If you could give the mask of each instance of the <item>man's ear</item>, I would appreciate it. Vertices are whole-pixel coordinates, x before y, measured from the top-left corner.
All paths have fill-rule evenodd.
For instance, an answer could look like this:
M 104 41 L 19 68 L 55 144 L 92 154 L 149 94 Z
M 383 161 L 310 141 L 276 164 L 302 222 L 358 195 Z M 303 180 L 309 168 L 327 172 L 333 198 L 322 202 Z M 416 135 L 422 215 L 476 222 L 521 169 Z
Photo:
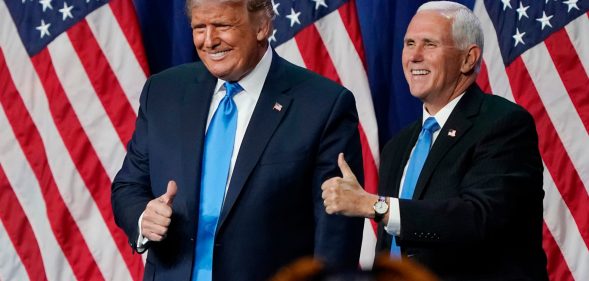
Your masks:
M 271 19 L 265 16 L 260 16 L 259 19 L 259 23 L 258 27 L 256 31 L 256 37 L 258 41 L 260 41 L 267 40 L 270 35 L 271 23 Z
M 473 71 L 475 67 L 477 62 L 481 59 L 482 54 L 481 50 L 479 46 L 473 44 L 468 47 L 467 50 L 465 57 L 461 66 L 461 72 L 464 73 L 469 73 Z

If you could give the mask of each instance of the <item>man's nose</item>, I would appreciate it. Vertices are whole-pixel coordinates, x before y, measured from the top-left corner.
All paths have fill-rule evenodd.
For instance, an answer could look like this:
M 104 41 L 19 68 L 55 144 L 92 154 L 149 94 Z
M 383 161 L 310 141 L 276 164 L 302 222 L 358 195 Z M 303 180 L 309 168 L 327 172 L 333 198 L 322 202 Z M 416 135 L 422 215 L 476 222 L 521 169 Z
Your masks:
M 205 39 L 204 41 L 205 47 L 210 48 L 215 47 L 218 43 L 219 41 L 217 31 L 215 27 L 213 26 L 209 26 L 206 28 L 205 35 Z
M 409 57 L 410 61 L 416 62 L 424 60 L 423 59 L 423 46 L 421 45 L 414 45 L 409 51 Z

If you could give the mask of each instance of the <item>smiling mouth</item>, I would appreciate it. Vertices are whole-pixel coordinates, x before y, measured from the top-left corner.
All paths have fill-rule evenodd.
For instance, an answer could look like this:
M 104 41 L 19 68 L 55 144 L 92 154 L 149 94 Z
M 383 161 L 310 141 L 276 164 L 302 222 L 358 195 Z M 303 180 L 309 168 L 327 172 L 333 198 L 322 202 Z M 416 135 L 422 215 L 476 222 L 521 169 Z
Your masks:
M 227 50 L 223 51 L 218 51 L 208 52 L 208 55 L 211 59 L 216 60 L 223 58 L 230 50 Z
M 430 71 L 429 70 L 419 69 L 413 69 L 412 71 L 411 69 L 411 74 L 414 75 L 426 75 L 430 73 Z

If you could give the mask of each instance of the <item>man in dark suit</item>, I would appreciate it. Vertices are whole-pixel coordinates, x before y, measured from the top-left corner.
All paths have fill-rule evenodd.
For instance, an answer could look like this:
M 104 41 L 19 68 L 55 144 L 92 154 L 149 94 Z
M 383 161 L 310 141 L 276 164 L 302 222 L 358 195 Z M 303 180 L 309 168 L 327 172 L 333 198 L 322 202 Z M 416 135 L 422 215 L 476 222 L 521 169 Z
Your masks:
M 457 3 L 442 1 L 427 3 L 421 6 L 409 25 L 405 36 L 402 60 L 404 72 L 412 94 L 423 102 L 423 117 L 403 130 L 386 144 L 382 152 L 380 171 L 379 196 L 363 191 L 345 161 L 340 156 L 339 163 L 344 176 L 327 180 L 322 187 L 326 212 L 370 218 L 383 222 L 378 231 L 377 251 L 384 251 L 420 262 L 444 280 L 547 280 L 546 258 L 542 248 L 543 171 L 534 121 L 529 113 L 519 106 L 498 96 L 484 94 L 474 82 L 482 59 L 483 36 L 479 21 L 469 9 Z
M 361 149 L 358 128 L 358 118 L 352 93 L 337 84 L 285 61 L 272 51 L 268 44 L 268 37 L 271 32 L 272 2 L 264 0 L 223 1 L 213 0 L 188 1 L 195 46 L 202 62 L 179 66 L 153 76 L 146 82 L 141 97 L 135 133 L 128 146 L 128 153 L 112 187 L 112 201 L 116 222 L 127 234 L 132 248 L 140 252 L 149 249 L 144 280 L 265 280 L 281 267 L 303 256 L 313 256 L 333 266 L 356 267 L 358 263 L 363 225 L 363 219 L 329 215 L 323 209 L 320 186 L 327 179 L 340 174 L 335 159 L 339 151 L 345 151 L 355 172 L 361 174 Z

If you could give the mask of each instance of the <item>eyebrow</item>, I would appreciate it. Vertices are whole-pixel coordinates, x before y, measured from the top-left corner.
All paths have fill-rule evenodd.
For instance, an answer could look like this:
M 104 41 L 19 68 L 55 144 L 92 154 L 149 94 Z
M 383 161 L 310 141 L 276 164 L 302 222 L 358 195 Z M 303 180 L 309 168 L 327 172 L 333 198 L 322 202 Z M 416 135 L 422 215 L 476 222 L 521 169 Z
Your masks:
M 405 38 L 404 41 L 404 43 L 406 43 L 410 41 L 415 42 L 419 41 L 429 43 L 442 43 L 440 42 L 442 41 L 429 38 L 424 38 L 417 40 L 419 39 L 411 38 Z

